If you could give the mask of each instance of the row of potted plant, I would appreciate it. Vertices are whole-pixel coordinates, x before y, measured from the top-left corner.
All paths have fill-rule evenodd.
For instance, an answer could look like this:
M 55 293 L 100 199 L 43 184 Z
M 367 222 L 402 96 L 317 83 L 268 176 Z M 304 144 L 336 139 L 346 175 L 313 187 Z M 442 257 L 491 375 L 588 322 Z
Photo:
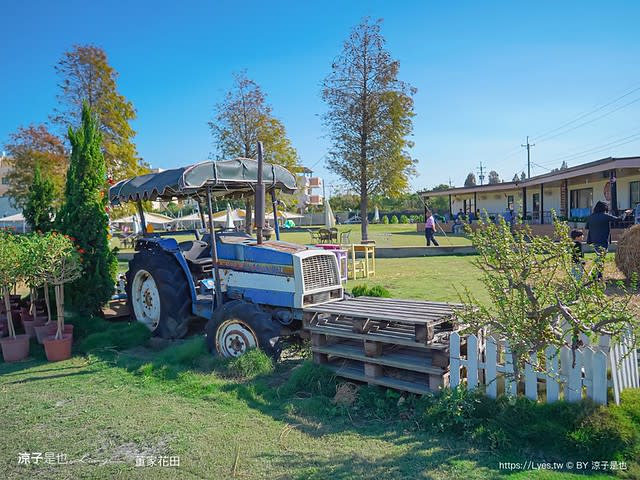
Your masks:
M 55 232 L 45 234 L 15 235 L 8 232 L 0 232 L 0 285 L 4 302 L 4 316 L 0 318 L 0 325 L 6 326 L 7 337 L 0 338 L 0 344 L 4 360 L 9 362 L 22 360 L 29 355 L 30 338 L 35 337 L 44 345 L 47 357 L 51 362 L 71 357 L 72 325 L 64 325 L 64 285 L 78 278 L 81 274 L 81 257 L 70 238 Z M 20 284 L 26 285 L 30 291 L 28 307 L 19 308 L 19 297 L 10 295 L 11 289 Z M 53 322 L 49 292 L 50 287 L 54 290 L 57 321 Z M 15 323 L 20 318 L 25 334 L 16 334 Z M 42 290 L 44 298 L 39 300 L 37 296 L 38 290 Z M 0 328 L 0 335 L 4 334 L 4 328 Z

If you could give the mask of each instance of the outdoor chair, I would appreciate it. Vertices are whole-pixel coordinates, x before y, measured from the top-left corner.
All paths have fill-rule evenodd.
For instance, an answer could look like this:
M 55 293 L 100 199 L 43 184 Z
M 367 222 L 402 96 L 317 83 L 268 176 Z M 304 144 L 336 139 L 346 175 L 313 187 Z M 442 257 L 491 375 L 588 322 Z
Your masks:
M 332 238 L 331 231 L 327 229 L 320 229 L 319 232 L 319 242 L 317 243 L 331 243 Z
M 350 243 L 350 236 L 351 230 L 347 230 L 349 231 L 344 231 L 340 233 L 340 242 L 338 242 L 342 245 L 345 245 Z
M 311 239 L 311 242 L 309 243 L 313 244 L 322 243 L 321 240 L 320 232 L 319 231 L 311 230 L 307 230 L 310 235 Z
M 330 239 L 329 243 L 337 243 L 338 241 L 338 229 L 334 227 L 333 227 L 329 229 L 330 235 Z

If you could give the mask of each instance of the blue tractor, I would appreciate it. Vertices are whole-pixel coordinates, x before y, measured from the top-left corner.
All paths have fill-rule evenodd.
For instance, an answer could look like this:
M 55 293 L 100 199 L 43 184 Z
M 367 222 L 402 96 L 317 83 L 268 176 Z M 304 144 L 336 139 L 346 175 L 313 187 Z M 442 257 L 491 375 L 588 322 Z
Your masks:
M 280 352 L 279 338 L 302 331 L 303 308 L 341 300 L 344 294 L 336 257 L 332 252 L 279 241 L 278 222 L 274 217 L 277 241 L 265 240 L 261 226 L 265 225 L 265 196 L 270 193 L 276 215 L 276 192 L 294 193 L 297 179 L 288 171 L 277 165 L 263 163 L 260 152 L 258 160 L 240 158 L 224 161 L 208 161 L 185 167 L 144 175 L 121 181 L 110 188 L 109 194 L 112 205 L 136 201 L 143 233 L 147 231 L 142 201 L 193 199 L 199 206 L 202 227 L 207 227 L 206 233 L 196 230 L 191 232 L 194 239 L 178 242 L 176 232 L 146 234 L 135 242 L 135 252 L 126 275 L 126 291 L 129 310 L 132 316 L 161 338 L 174 339 L 185 336 L 193 319 L 202 318 L 206 320 L 206 337 L 210 352 L 227 357 L 237 357 L 251 348 L 259 348 L 277 359 Z M 255 195 L 257 238 L 243 232 L 215 228 L 212 212 L 212 202 L 220 198 L 231 198 Z

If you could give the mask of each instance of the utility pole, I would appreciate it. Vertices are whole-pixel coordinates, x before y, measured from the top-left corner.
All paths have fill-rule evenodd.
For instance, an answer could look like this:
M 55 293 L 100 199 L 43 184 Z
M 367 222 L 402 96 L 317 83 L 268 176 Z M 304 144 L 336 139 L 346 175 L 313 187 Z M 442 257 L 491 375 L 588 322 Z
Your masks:
M 521 148 L 522 147 L 527 149 L 527 178 L 530 178 L 531 170 L 530 168 L 531 164 L 530 157 L 530 148 L 535 146 L 535 144 L 530 144 L 529 141 L 529 136 L 527 136 L 526 139 L 526 144 L 521 144 Z
M 480 164 L 478 171 L 479 173 L 478 179 L 479 178 L 481 185 L 483 185 L 483 182 L 485 177 L 484 173 L 485 169 L 481 161 Z
M 448 180 L 449 186 L 450 187 L 452 187 L 452 181 L 450 176 L 449 178 L 449 182 Z

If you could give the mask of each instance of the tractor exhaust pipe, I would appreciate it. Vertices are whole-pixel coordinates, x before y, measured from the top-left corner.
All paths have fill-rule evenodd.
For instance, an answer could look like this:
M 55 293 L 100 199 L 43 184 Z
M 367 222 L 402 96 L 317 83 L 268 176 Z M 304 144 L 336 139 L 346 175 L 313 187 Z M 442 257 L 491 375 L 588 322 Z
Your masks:
M 258 162 L 257 183 L 255 195 L 255 221 L 257 229 L 257 244 L 259 245 L 263 244 L 263 229 L 265 222 L 265 195 L 266 197 L 265 187 L 263 179 L 263 167 L 264 163 L 263 154 L 263 146 L 262 142 L 258 142 Z

